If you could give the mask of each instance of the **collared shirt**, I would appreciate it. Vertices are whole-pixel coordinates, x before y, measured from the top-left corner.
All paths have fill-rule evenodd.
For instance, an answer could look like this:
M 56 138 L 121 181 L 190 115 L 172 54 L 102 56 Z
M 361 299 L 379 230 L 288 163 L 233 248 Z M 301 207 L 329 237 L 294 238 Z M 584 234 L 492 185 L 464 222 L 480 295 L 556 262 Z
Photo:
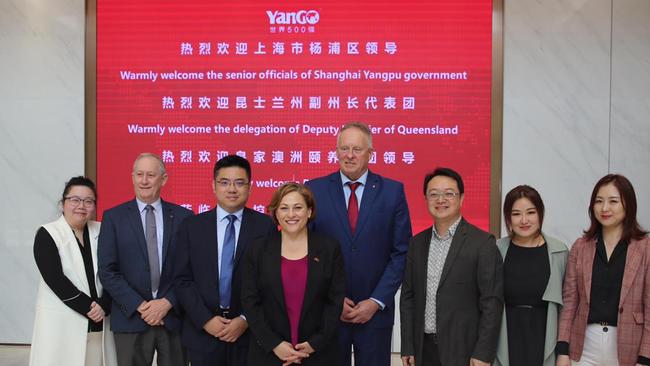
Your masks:
M 612 326 L 617 326 L 618 310 L 627 254 L 628 243 L 623 241 L 619 242 L 612 252 L 608 261 L 602 233 L 598 234 L 592 272 L 592 282 L 589 306 L 588 323 L 595 323 L 606 322 Z M 556 355 L 569 355 L 569 343 L 565 341 L 558 341 L 555 350 Z M 644 356 L 638 355 L 637 363 L 643 365 L 650 365 L 650 359 Z
M 358 179 L 353 181 L 346 176 L 341 172 L 340 173 L 343 186 L 343 189 L 346 207 L 348 206 L 351 193 L 351 187 L 346 183 L 350 182 L 352 183 L 357 182 L 361 184 L 355 189 L 355 194 L 357 198 L 358 208 L 360 209 L 361 205 L 361 201 L 365 187 L 367 179 L 368 173 L 367 169 Z M 385 304 L 381 301 L 375 298 L 371 297 L 370 299 L 374 301 L 379 305 L 381 310 L 385 309 Z
M 361 201 L 365 187 L 367 179 L 368 174 L 368 170 L 366 170 L 359 179 L 353 181 L 346 176 L 341 172 L 340 173 L 342 181 L 343 186 L 343 190 L 345 198 L 346 208 L 348 204 L 351 193 L 351 189 L 347 183 L 352 181 L 352 183 L 357 182 L 361 184 L 356 188 L 355 193 L 357 198 L 357 202 L 360 209 Z
M 425 324 L 424 329 L 425 333 L 436 333 L 436 304 L 437 292 L 442 272 L 454 235 L 462 217 L 460 217 L 449 227 L 448 231 L 441 236 L 436 230 L 435 225 L 433 226 L 427 262 L 427 279 L 426 290 L 425 313 Z
M 224 242 L 226 231 L 229 221 L 227 218 L 228 215 L 231 215 L 217 204 L 216 210 L 217 220 L 217 234 L 218 256 L 218 270 L 219 276 L 221 269 L 221 260 Z M 232 214 L 236 216 L 237 220 L 234 221 L 235 231 L 235 254 L 238 241 L 241 225 L 243 214 L 243 208 Z
M 588 323 L 600 323 L 604 322 L 612 326 L 617 326 L 619 302 L 626 262 L 627 248 L 627 242 L 621 241 L 616 245 L 608 260 L 604 241 L 601 232 L 598 236 L 596 247 L 596 253 L 594 257 L 589 308 Z
M 163 233 L 164 225 L 162 208 L 161 199 L 159 198 L 154 202 L 150 204 L 153 208 L 156 223 L 158 255 L 160 271 L 162 275 L 163 267 Z M 141 222 L 143 227 L 143 231 L 146 236 L 146 207 L 148 204 L 143 202 L 136 198 L 137 203 L 141 218 Z M 157 291 L 152 291 L 153 298 L 156 298 Z

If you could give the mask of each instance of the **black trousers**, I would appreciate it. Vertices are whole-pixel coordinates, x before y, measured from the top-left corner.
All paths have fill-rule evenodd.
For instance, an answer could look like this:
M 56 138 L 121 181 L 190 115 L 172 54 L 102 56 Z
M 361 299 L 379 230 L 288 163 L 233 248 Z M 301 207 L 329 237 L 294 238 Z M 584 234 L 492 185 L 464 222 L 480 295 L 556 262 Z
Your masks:
M 424 336 L 423 348 L 422 359 L 422 366 L 442 366 L 438 349 L 437 338 L 435 334 L 429 334 L 425 333 Z
M 216 349 L 212 351 L 208 351 L 188 348 L 188 356 L 192 366 L 247 366 L 248 347 L 249 337 L 244 336 L 234 343 L 224 342 L 215 340 L 218 344 Z

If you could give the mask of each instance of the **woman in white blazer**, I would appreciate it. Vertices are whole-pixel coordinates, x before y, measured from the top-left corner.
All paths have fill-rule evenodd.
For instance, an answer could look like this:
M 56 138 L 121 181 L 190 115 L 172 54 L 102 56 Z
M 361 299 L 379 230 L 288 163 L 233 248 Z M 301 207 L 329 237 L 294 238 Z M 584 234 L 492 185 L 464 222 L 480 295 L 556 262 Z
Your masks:
M 110 297 L 103 290 L 97 274 L 97 240 L 100 224 L 91 220 L 95 215 L 96 193 L 95 185 L 90 179 L 80 176 L 73 178 L 66 183 L 61 200 L 63 214 L 59 219 L 40 227 L 36 234 L 34 245 L 34 256 L 41 275 L 36 305 L 36 312 L 29 365 L 39 366 L 50 365 L 83 366 L 116 365 L 115 347 L 106 312 L 110 310 Z

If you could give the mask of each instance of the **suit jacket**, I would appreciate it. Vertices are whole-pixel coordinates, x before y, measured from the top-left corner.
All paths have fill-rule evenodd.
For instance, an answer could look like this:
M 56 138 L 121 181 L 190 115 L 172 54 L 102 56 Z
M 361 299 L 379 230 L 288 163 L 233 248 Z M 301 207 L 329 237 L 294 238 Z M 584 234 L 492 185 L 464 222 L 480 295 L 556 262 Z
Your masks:
M 217 238 L 217 217 L 216 208 L 196 216 L 190 217 L 183 222 L 177 236 L 177 244 L 175 290 L 176 296 L 185 313 L 183 321 L 182 336 L 183 343 L 186 347 L 207 352 L 213 352 L 220 341 L 205 331 L 203 327 L 208 321 L 216 315 L 220 305 L 219 292 L 219 284 Z M 267 235 L 276 228 L 270 217 L 248 208 L 244 208 L 236 249 L 232 280 L 230 315 L 237 316 L 241 314 L 241 292 L 242 270 L 241 259 L 251 242 Z M 248 338 L 243 336 L 236 342 L 244 341 L 248 343 Z
M 340 244 L 345 263 L 346 280 L 346 296 L 356 302 L 372 297 L 382 302 L 387 308 L 378 312 L 364 326 L 379 328 L 392 327 L 394 320 L 394 297 L 403 277 L 408 241 L 412 233 L 410 219 L 403 184 L 380 176 L 369 171 L 360 206 L 356 228 L 354 235 L 350 227 L 340 173 L 338 171 L 327 176 L 308 181 L 306 185 L 311 188 L 315 198 L 317 213 L 315 220 L 311 224 L 312 230 L 335 238 Z
M 548 302 L 544 349 L 544 359 L 543 366 L 555 366 L 556 362 L 555 352 L 554 352 L 557 340 L 559 313 L 562 307 L 562 289 L 565 271 L 568 255 L 568 249 L 566 245 L 558 240 L 549 236 L 542 234 L 547 244 L 550 267 L 550 273 L 547 285 L 541 300 Z M 509 358 L 507 325 L 506 320 L 505 309 L 503 310 L 502 319 L 496 358 L 493 366 L 510 366 Z M 505 237 L 497 240 L 497 246 L 504 261 L 505 261 L 511 238 Z
M 625 267 L 619 303 L 619 311 L 617 329 L 617 344 L 618 358 L 620 366 L 634 366 L 639 355 L 650 357 L 650 240 L 647 236 L 640 240 L 631 240 L 628 244 Z M 594 258 L 596 253 L 596 239 L 578 238 L 570 250 L 569 261 L 563 291 L 564 307 L 561 312 L 560 319 L 558 341 L 569 342 L 569 348 L 570 358 L 575 361 L 580 360 L 582 354 L 588 318 L 592 275 Z
M 436 312 L 437 335 L 441 362 L 443 366 L 468 365 L 471 357 L 490 363 L 494 361 L 503 308 L 503 285 L 502 260 L 495 244 L 495 237 L 461 219 L 453 238 L 443 269 L 437 291 Z M 415 355 L 416 365 L 421 366 L 422 362 L 428 255 L 432 233 L 431 227 L 412 237 L 407 258 L 406 272 L 402 286 L 400 301 L 402 356 Z
M 242 293 L 242 303 L 252 334 L 248 358 L 249 365 L 281 365 L 282 363 L 272 350 L 283 341 L 291 342 L 291 330 L 286 308 L 281 273 L 281 234 L 277 233 L 264 239 L 256 241 L 246 254 L 244 265 L 244 279 Z M 314 365 L 331 366 L 339 363 L 337 334 L 345 290 L 345 277 L 340 247 L 336 240 L 309 231 L 308 238 L 308 264 L 307 279 L 298 330 L 298 343 L 309 342 L 315 352 L 301 363 L 306 366 Z
M 104 287 L 112 297 L 111 325 L 114 332 L 142 332 L 149 328 L 148 324 L 141 319 L 137 309 L 142 302 L 152 300 L 152 294 L 147 247 L 140 213 L 135 199 L 109 209 L 104 214 L 98 243 L 99 275 Z M 164 319 L 164 326 L 171 330 L 179 330 L 180 324 L 177 309 L 178 303 L 173 289 L 174 259 L 176 250 L 174 238 L 182 220 L 192 215 L 192 211 L 177 205 L 162 201 L 163 213 L 163 248 L 161 274 L 157 297 L 169 300 L 173 307 Z

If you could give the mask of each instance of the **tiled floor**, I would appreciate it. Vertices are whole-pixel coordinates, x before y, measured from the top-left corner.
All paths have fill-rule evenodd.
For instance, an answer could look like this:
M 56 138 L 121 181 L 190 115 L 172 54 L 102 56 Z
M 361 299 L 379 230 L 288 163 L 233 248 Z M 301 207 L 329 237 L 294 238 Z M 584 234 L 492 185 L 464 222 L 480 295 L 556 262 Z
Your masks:
M 27 366 L 29 362 L 29 346 L 12 346 L 0 345 L 0 365 L 5 366 Z M 391 366 L 401 366 L 401 362 L 398 354 L 393 354 L 392 359 Z

